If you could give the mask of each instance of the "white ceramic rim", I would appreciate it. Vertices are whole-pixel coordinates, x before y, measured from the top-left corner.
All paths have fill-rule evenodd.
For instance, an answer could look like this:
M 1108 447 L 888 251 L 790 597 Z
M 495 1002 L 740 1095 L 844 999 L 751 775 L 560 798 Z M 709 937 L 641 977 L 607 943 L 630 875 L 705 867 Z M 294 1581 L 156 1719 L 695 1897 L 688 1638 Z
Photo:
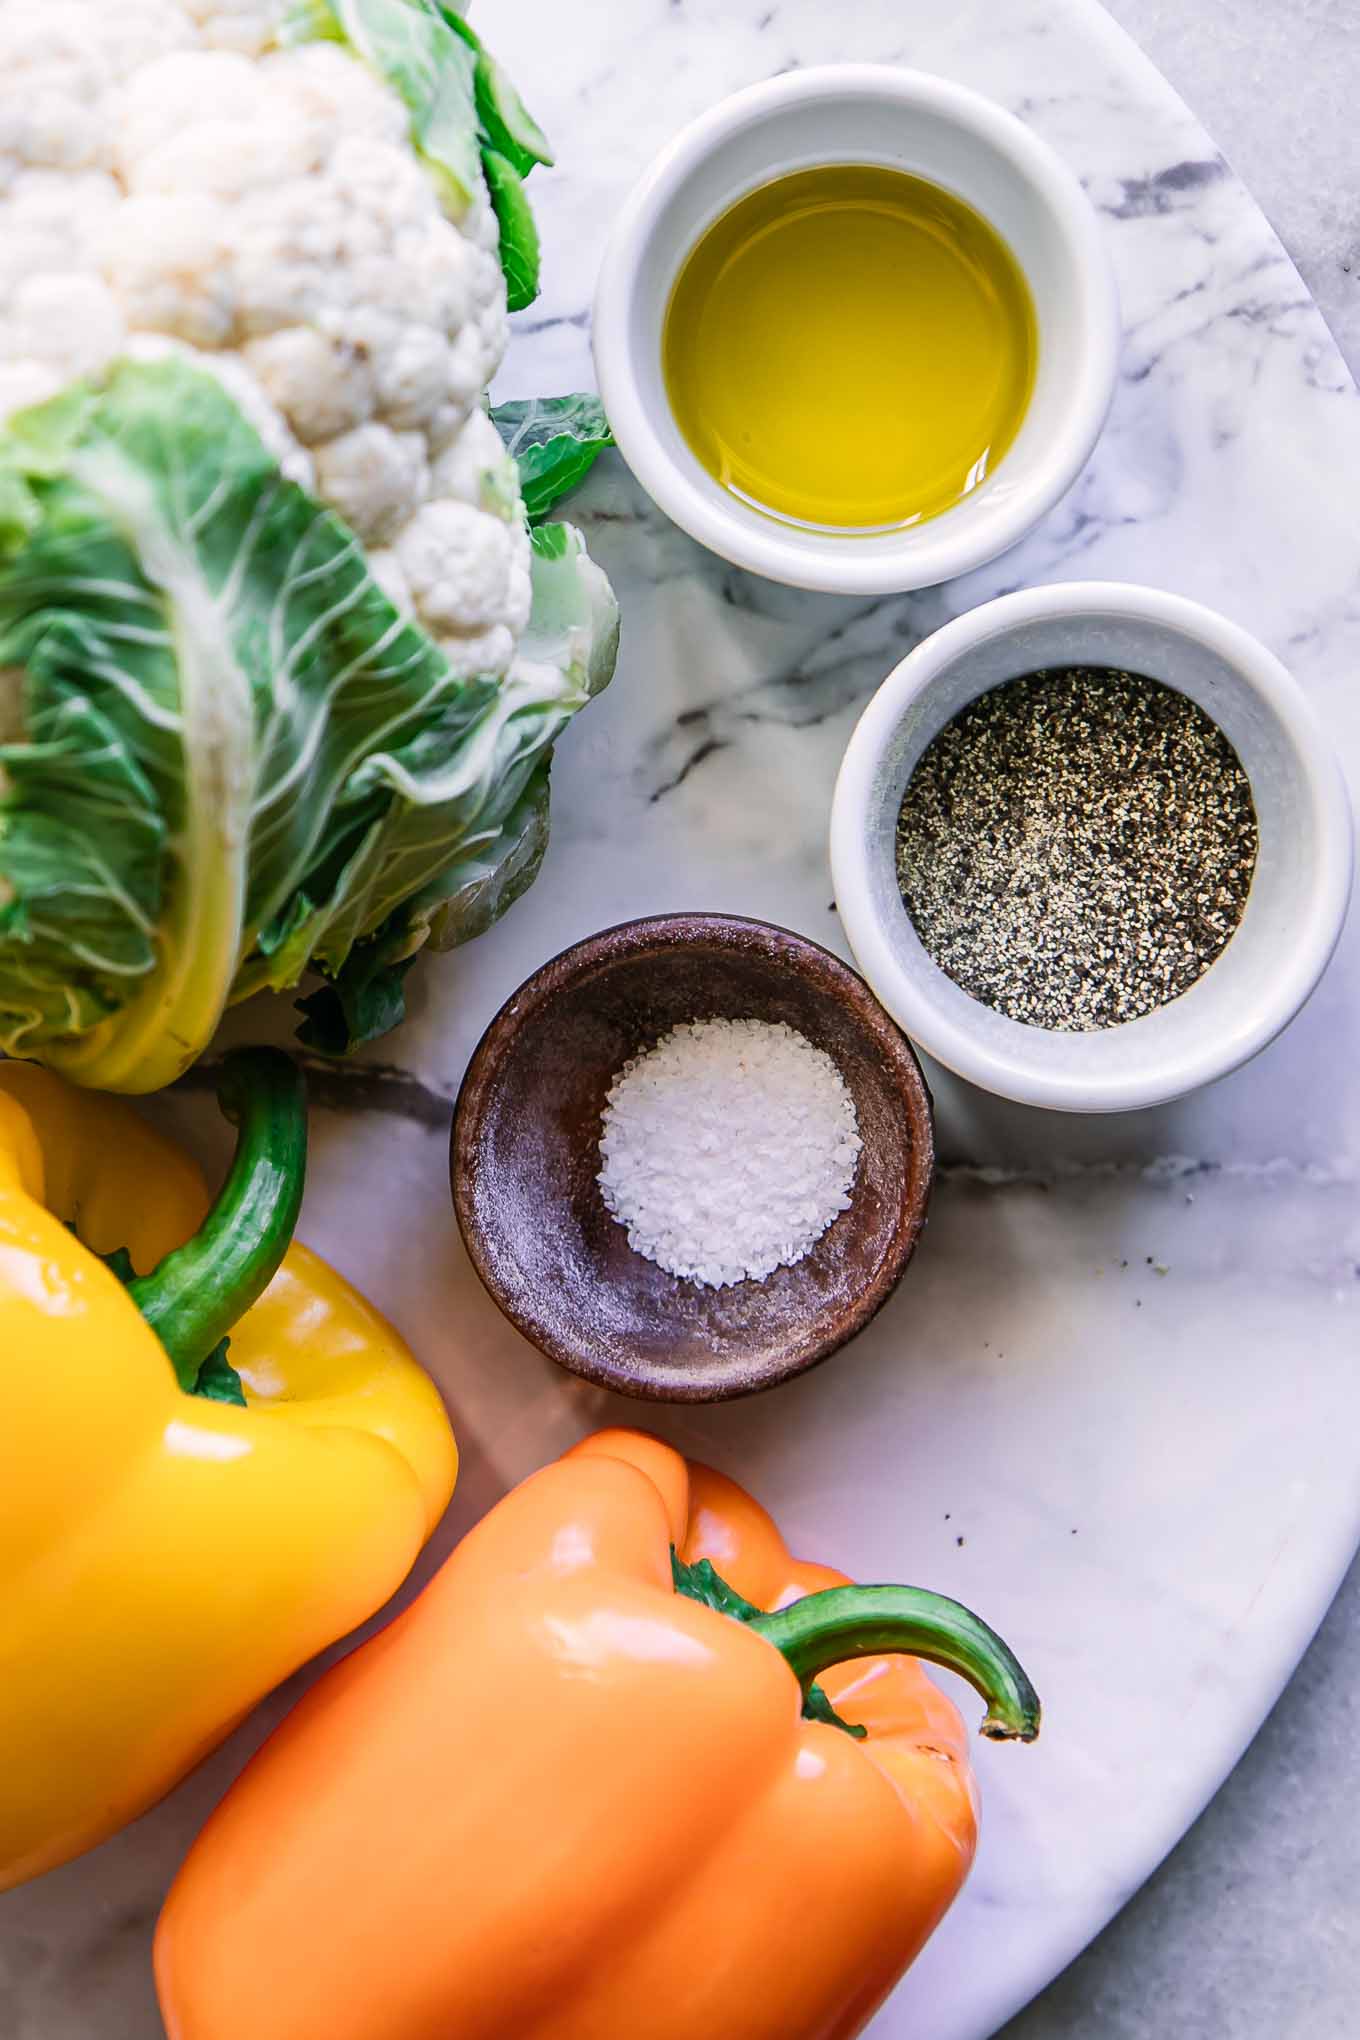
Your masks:
M 1026 124 L 986 97 L 943 77 L 903 67 L 846 63 L 784 74 L 739 91 L 693 121 L 660 153 L 625 202 L 611 233 L 600 270 L 593 311 L 593 342 L 599 388 L 621 453 L 645 489 L 675 523 L 728 561 L 788 585 L 855 595 L 902 592 L 943 582 L 983 564 L 1020 540 L 1061 498 L 1087 461 L 1100 435 L 1113 397 L 1122 332 L 1112 262 L 1098 218 L 1073 171 Z M 1064 242 L 1090 341 L 1068 394 L 1064 416 L 1027 483 L 1018 483 L 984 533 L 958 526 L 949 510 L 904 533 L 900 549 L 856 557 L 846 538 L 833 538 L 823 554 L 787 545 L 777 520 L 702 493 L 676 465 L 650 417 L 637 377 L 631 338 L 631 304 L 641 258 L 662 210 L 696 167 L 736 131 L 775 109 L 850 96 L 889 102 L 945 119 L 1006 159 L 1044 207 Z
M 945 624 L 907 655 L 876 690 L 853 732 L 835 785 L 830 822 L 830 860 L 838 912 L 852 951 L 871 988 L 910 1037 L 952 1072 L 994 1094 L 1028 1105 L 1085 1113 L 1134 1109 L 1168 1102 L 1239 1067 L 1263 1048 L 1292 1020 L 1314 990 L 1338 942 L 1350 899 L 1354 859 L 1351 803 L 1339 763 L 1307 696 L 1280 660 L 1244 628 L 1190 598 L 1132 583 L 1060 583 L 1003 595 Z M 901 971 L 890 935 L 873 905 L 871 857 L 864 827 L 876 771 L 908 706 L 927 693 L 938 674 L 968 650 L 1023 625 L 1052 617 L 1094 614 L 1147 620 L 1200 642 L 1238 672 L 1284 733 L 1301 770 L 1318 823 L 1319 851 L 1308 906 L 1265 1000 L 1261 999 L 1228 1041 L 1191 1040 L 1171 1072 L 1163 1056 L 1155 1069 L 1112 1071 L 1108 1079 L 1030 1066 L 1019 1051 L 1000 1055 L 934 1003 L 927 989 Z

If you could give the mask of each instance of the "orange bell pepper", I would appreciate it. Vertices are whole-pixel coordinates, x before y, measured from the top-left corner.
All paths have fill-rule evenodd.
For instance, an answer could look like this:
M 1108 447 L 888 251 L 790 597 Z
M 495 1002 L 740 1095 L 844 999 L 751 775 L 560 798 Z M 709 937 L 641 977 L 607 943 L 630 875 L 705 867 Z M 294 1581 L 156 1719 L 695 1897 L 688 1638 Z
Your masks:
M 171 1890 L 156 1935 L 156 1977 L 169 2040 L 777 2040 L 844 2040 L 858 2032 L 940 1920 L 965 1878 L 976 1843 L 976 1801 L 960 1717 L 905 1649 L 960 1671 L 987 1699 L 986 1734 L 1030 1740 L 1038 1730 L 1038 1699 L 1006 1645 L 959 1604 L 909 1588 L 848 1586 L 839 1573 L 792 1559 L 767 1513 L 731 1481 L 639 1433 L 605 1431 L 525 1481 L 471 1531 L 415 1605 L 316 1684 L 248 1767 L 204 1829 Z

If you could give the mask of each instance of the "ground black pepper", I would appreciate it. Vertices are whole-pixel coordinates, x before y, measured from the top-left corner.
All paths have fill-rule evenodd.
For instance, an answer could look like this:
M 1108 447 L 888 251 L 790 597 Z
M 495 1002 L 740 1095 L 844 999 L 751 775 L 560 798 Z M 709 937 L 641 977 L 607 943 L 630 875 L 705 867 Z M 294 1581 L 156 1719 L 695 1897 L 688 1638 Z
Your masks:
M 927 747 L 906 789 L 897 828 L 897 871 L 904 902 L 926 950 L 963 991 L 1016 1020 L 1054 1031 L 1093 1031 L 1144 1015 L 1185 992 L 1222 952 L 1242 916 L 1255 865 L 1259 833 L 1249 783 L 1234 749 L 1218 726 L 1189 698 L 1145 676 L 1096 667 L 1038 671 L 991 690 L 959 714 Z

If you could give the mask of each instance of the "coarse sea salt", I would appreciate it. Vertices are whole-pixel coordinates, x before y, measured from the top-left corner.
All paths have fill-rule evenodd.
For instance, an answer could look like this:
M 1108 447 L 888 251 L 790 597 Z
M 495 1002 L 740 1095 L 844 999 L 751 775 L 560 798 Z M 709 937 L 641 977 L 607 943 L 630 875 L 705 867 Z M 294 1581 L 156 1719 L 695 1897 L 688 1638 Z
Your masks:
M 603 1116 L 600 1183 L 607 1208 L 626 1229 L 631 1247 L 673 1275 L 715 1288 L 767 1276 L 778 1266 L 797 1263 L 848 1204 L 861 1143 L 851 1093 L 832 1058 L 786 1024 L 750 1019 L 711 1019 L 682 1024 L 622 1067 L 610 1089 Z

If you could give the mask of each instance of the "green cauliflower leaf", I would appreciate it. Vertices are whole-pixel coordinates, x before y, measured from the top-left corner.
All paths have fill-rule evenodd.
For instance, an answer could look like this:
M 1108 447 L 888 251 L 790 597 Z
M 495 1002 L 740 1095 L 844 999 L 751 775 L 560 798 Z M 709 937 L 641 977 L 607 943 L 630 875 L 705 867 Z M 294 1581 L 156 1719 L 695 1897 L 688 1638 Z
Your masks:
M 507 677 L 458 678 L 433 640 L 391 604 L 347 525 L 283 475 L 252 427 L 213 376 L 175 357 L 116 364 L 103 387 L 71 392 L 20 417 L 0 439 L 0 472 L 31 493 L 35 516 L 9 526 L 0 558 L 0 736 L 0 955 L 0 1049 L 41 1059 L 88 1085 L 143 1091 L 172 1080 L 202 1052 L 225 1006 L 259 989 L 292 986 L 309 966 L 337 983 L 353 950 L 381 933 L 388 966 L 495 914 L 529 881 L 541 851 L 547 756 L 557 735 L 611 671 L 618 621 L 606 583 L 574 536 L 534 565 L 534 618 Z M 400 1004 L 370 988 L 358 1034 Z
M 534 525 L 585 478 L 601 453 L 615 444 L 600 398 L 590 393 L 577 393 L 563 396 L 507 402 L 493 408 L 491 415 L 509 452 L 517 463 L 525 513 Z

